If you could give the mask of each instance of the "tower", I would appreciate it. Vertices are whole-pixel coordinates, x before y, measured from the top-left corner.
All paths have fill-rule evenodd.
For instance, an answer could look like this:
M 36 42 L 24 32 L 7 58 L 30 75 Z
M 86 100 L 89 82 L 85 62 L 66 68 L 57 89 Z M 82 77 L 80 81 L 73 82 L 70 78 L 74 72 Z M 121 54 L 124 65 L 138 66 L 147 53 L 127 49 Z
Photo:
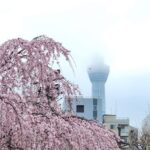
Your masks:
M 98 118 L 96 119 L 100 121 L 101 122 L 102 122 L 102 118 L 105 113 L 105 83 L 106 83 L 109 72 L 109 66 L 105 65 L 103 61 L 99 62 L 98 64 L 94 64 L 88 69 L 88 73 L 90 80 L 92 84 L 92 90 L 93 106 L 93 117 L 94 115 L 95 113 L 97 117 Z M 94 102 L 95 101 L 97 102 Z

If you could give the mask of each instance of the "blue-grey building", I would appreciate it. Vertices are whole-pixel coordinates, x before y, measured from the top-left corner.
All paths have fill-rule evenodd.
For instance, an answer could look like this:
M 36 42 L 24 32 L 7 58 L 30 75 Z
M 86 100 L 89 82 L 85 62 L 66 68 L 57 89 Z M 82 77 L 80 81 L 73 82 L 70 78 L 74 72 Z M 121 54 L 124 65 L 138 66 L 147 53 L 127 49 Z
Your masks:
M 73 98 L 72 108 L 73 108 L 74 113 L 78 116 L 83 117 L 90 120 L 96 120 L 101 123 L 103 119 L 103 115 L 105 114 L 105 83 L 106 83 L 109 72 L 109 68 L 108 66 L 103 63 L 105 62 L 101 62 L 98 64 L 92 65 L 89 67 L 87 73 L 88 71 L 89 78 L 91 82 L 92 88 L 92 96 L 89 98 L 81 97 Z M 66 111 L 67 107 L 67 104 L 64 103 L 64 108 Z
M 95 103 L 97 103 L 97 109 L 96 108 L 92 111 L 96 111 L 95 114 L 97 111 L 98 120 L 101 120 L 103 115 L 106 113 L 105 110 L 105 84 L 107 80 L 109 72 L 109 66 L 105 65 L 104 62 L 101 62 L 99 65 L 97 64 L 94 65 L 89 68 L 88 71 L 89 78 L 92 84 L 92 93 L 93 103 L 94 105 L 94 99 L 95 101 L 97 100 L 97 102 L 96 102 Z

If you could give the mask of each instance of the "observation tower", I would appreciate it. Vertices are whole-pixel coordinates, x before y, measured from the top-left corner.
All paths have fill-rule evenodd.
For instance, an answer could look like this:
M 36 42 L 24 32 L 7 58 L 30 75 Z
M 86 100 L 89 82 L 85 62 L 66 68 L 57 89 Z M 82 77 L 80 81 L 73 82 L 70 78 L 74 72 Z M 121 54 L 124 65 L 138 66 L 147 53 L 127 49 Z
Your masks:
M 96 63 L 95 63 L 88 68 L 88 72 L 89 78 L 92 84 L 92 90 L 93 106 L 93 112 L 97 113 L 97 119 L 101 121 L 99 122 L 102 122 L 102 118 L 105 113 L 105 84 L 107 80 L 109 72 L 109 66 L 105 65 L 103 60 L 101 61 L 100 61 Z

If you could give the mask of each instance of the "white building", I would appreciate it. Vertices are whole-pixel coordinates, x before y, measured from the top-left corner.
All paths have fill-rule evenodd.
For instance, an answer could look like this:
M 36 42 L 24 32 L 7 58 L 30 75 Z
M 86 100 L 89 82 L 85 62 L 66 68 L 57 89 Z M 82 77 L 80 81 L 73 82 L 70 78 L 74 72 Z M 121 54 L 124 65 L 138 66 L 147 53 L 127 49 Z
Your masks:
M 137 150 L 137 148 L 135 144 L 138 139 L 138 129 L 134 127 L 131 126 L 129 122 L 129 118 L 117 118 L 117 116 L 115 115 L 109 114 L 105 114 L 103 117 L 103 124 L 108 128 L 114 131 L 124 142 L 123 146 L 122 144 L 122 149 L 125 150 Z
M 126 142 L 128 142 L 129 133 L 130 129 L 129 120 L 128 118 L 117 118 L 117 116 L 115 115 L 109 114 L 105 114 L 103 117 L 103 124 L 108 128 L 112 130 L 118 135 Z

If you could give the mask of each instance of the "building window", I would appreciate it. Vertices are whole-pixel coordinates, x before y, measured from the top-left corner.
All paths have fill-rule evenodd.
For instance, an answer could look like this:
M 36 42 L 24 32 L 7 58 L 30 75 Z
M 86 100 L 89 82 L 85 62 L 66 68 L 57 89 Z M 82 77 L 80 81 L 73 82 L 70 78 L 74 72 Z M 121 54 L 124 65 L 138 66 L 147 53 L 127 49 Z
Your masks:
M 111 124 L 110 127 L 110 129 L 114 129 L 115 127 L 115 125 Z
M 93 105 L 97 105 L 97 99 L 95 98 L 93 98 Z
M 124 133 L 128 133 L 128 128 L 124 128 L 126 127 L 122 128 L 121 127 L 121 132 Z
M 93 111 L 97 111 L 97 106 L 95 104 L 93 107 Z
M 83 113 L 84 111 L 84 105 L 77 105 L 76 108 L 76 112 Z
M 93 117 L 96 121 L 97 117 L 97 111 L 93 111 Z

